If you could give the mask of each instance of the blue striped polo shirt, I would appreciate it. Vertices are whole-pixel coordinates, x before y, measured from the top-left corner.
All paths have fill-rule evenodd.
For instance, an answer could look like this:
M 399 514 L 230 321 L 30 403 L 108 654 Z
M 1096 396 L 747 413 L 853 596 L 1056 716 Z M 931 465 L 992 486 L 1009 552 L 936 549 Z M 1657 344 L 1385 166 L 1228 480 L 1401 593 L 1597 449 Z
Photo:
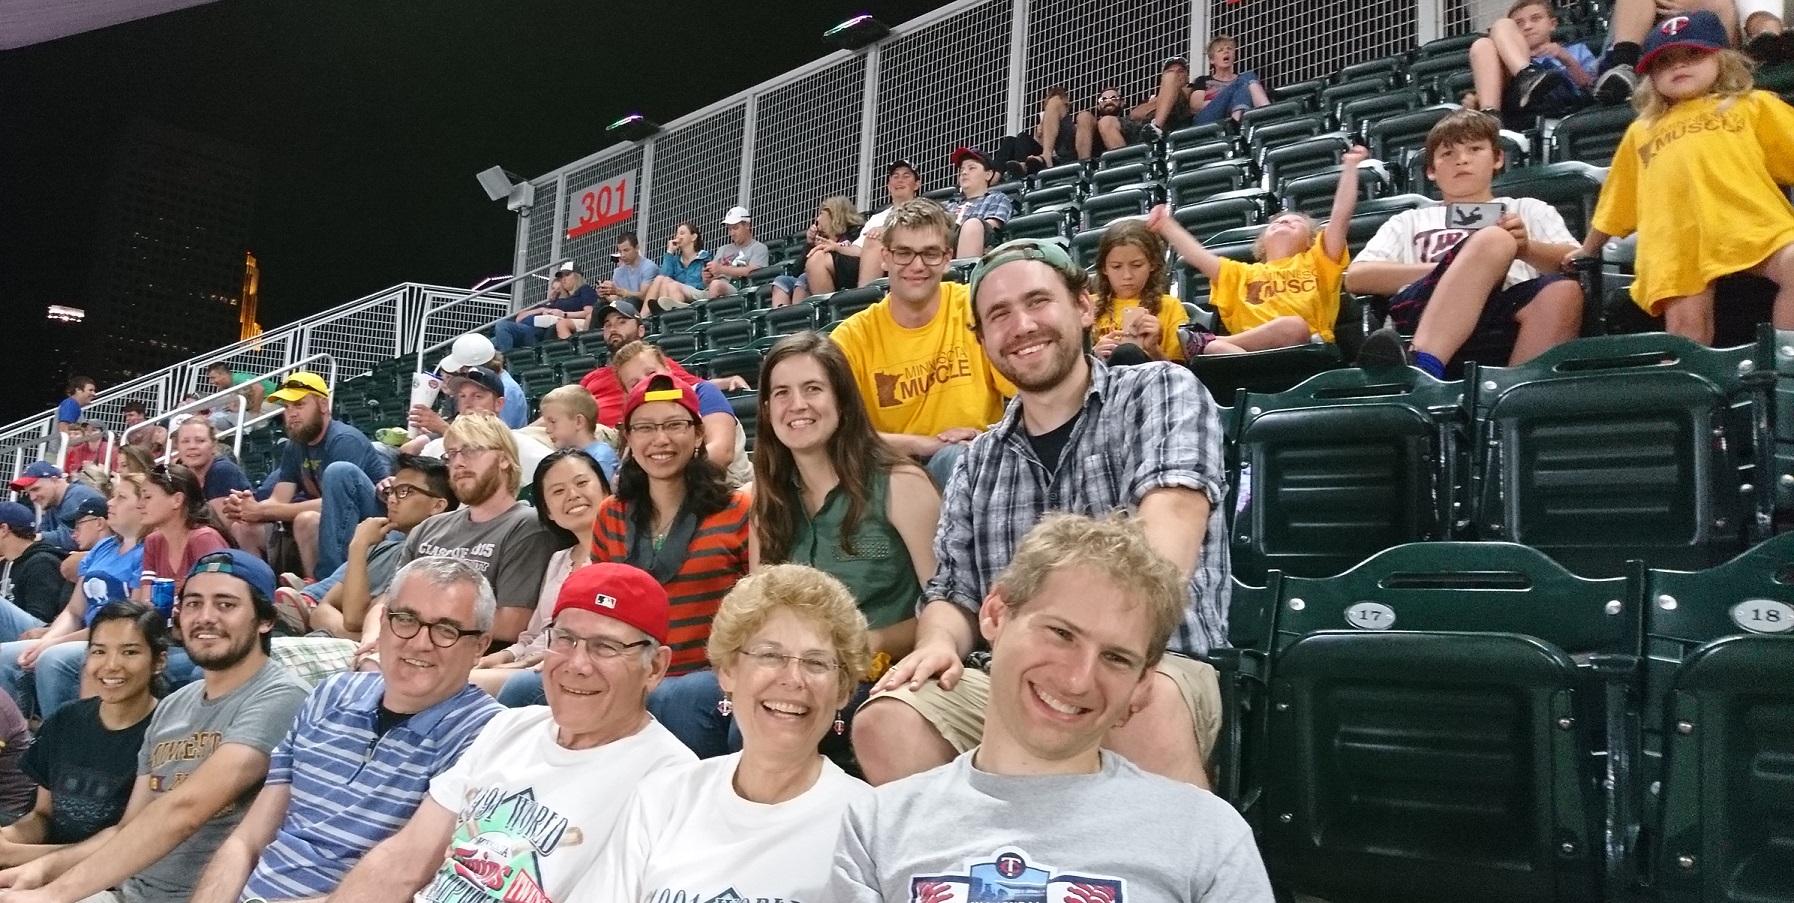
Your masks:
M 376 721 L 384 692 L 384 677 L 376 672 L 333 675 L 314 688 L 282 743 L 272 752 L 266 784 L 290 784 L 290 801 L 274 841 L 264 850 L 242 894 L 276 900 L 316 897 L 330 893 L 370 849 L 396 832 L 408 821 L 427 793 L 431 779 L 449 768 L 501 707 L 490 696 L 472 686 L 393 727 L 383 736 L 376 735 Z

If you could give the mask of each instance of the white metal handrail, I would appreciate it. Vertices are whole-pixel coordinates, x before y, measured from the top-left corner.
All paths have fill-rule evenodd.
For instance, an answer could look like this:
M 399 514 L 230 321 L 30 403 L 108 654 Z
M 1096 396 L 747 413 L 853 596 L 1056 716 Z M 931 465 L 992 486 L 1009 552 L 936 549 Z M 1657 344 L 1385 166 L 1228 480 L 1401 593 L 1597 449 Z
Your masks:
M 425 358 L 429 353 L 451 345 L 454 337 L 432 344 L 428 344 L 428 336 L 433 317 L 467 302 L 478 299 L 497 300 L 502 297 L 506 304 L 507 316 L 516 312 L 508 290 L 512 286 L 542 275 L 560 262 L 555 261 L 513 276 L 475 292 L 467 294 L 436 306 L 426 308 L 419 320 L 416 333 L 416 348 L 417 372 L 427 372 Z M 482 323 L 482 329 L 498 320 Z M 508 292 L 502 296 L 496 295 L 501 289 Z

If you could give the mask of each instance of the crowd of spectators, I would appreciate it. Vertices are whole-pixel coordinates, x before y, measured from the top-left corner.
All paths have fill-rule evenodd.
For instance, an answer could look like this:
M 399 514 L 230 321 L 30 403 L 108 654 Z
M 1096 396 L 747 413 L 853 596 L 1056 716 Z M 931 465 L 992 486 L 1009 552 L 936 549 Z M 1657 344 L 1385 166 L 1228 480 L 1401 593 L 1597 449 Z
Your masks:
M 1392 216 L 1354 258 L 1346 249 L 1365 149 L 1349 148 L 1326 222 L 1289 210 L 1270 219 L 1247 262 L 1218 256 L 1163 207 L 1109 226 L 1087 273 L 1056 240 L 1001 240 L 1013 206 L 998 181 L 1269 103 L 1231 37 L 1210 41 L 1206 76 L 1167 59 L 1153 95 L 1132 107 L 1111 87 L 1086 111 L 1050 90 L 1037 128 L 988 156 L 967 146 L 951 152 L 957 189 L 944 204 L 922 198 L 917 167 L 899 159 L 886 169 L 890 206 L 866 218 L 841 196 L 820 202 L 797 271 L 773 285 L 773 303 L 888 280 L 885 296 L 833 327 L 778 338 L 755 374 L 755 448 L 731 398 L 748 380 L 694 376 L 652 342 L 648 316 L 740 292 L 770 257 L 742 206 L 722 217 L 729 241 L 711 255 L 695 222 L 678 223 L 658 264 L 622 234 L 608 279 L 589 283 L 576 261 L 557 266 L 544 301 L 455 342 L 437 366 L 443 398 L 409 408 L 403 435 L 377 442 L 333 414 L 333 386 L 307 371 L 268 384 L 219 364 L 206 379 L 238 402 L 174 422 L 128 406 L 117 445 L 85 417 L 93 381 L 77 377 L 56 417 L 70 444 L 64 464 L 32 463 L 10 486 L 27 501 L 0 502 L 0 555 L 10 575 L 0 609 L 0 751 L 38 718 L 37 742 L 0 766 L 0 880 L 8 901 L 470 900 L 965 899 L 993 874 L 1031 892 L 1074 879 L 1088 898 L 1271 900 L 1271 889 L 1245 821 L 1206 789 L 1224 712 L 1210 653 L 1226 645 L 1231 586 L 1221 411 L 1188 365 L 1199 357 L 1331 341 L 1342 290 L 1389 296 L 1392 325 L 1367 336 L 1360 364 L 1456 376 L 1468 362 L 1519 364 L 1578 334 L 1584 298 L 1567 270 L 1613 235 L 1641 235 L 1635 299 L 1676 333 L 1711 342 L 1714 278 L 1747 271 L 1777 282 L 1776 325 L 1794 325 L 1794 109 L 1751 87 L 1739 40 L 1761 54 L 1782 46 L 1762 11 L 1684 9 L 1617 41 L 1604 59 L 1551 43 L 1552 8 L 1522 0 L 1470 52 L 1477 92 L 1426 136 L 1425 167 L 1445 203 Z M 1543 201 L 1496 196 L 1501 114 L 1598 101 L 1605 79 L 1634 91 L 1642 115 L 1627 133 L 1585 237 Z M 505 355 L 593 330 L 603 339 L 606 363 L 530 402 Z M 261 487 L 220 450 L 218 432 L 278 404 L 285 446 Z M 1166 278 L 1178 260 L 1209 278 L 1220 331 L 1195 328 Z M 1495 220 L 1479 227 L 1454 213 L 1491 206 Z M 977 258 L 964 282 L 946 278 L 959 258 Z M 1700 203 L 1662 205 L 1672 189 Z

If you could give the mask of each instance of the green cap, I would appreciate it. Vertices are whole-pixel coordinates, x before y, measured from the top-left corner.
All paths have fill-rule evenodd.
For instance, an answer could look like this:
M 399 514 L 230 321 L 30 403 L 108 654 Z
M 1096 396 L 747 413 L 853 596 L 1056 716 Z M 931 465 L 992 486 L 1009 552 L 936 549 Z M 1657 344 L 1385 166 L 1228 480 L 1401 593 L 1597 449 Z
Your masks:
M 1008 241 L 987 252 L 974 267 L 969 278 L 969 296 L 975 301 L 980 282 L 993 270 L 1007 263 L 1025 260 L 1038 260 L 1066 273 L 1076 273 L 1082 271 L 1073 261 L 1068 250 L 1062 242 L 1046 239 L 1036 239 L 1028 238 Z

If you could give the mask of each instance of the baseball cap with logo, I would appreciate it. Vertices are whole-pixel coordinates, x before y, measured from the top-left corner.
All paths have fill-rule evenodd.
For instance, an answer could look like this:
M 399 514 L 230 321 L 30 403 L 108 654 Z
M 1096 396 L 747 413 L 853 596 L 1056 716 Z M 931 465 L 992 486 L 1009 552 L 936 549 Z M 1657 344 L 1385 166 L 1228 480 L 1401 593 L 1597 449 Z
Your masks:
M 9 484 L 14 491 L 22 491 L 34 484 L 41 479 L 52 479 L 61 478 L 65 475 L 62 470 L 55 465 L 48 462 L 36 462 L 27 466 L 19 477 Z
M 236 577 L 248 584 L 253 594 L 264 601 L 271 602 L 274 598 L 276 587 L 275 575 L 268 564 L 251 553 L 238 549 L 226 549 L 210 553 L 201 557 L 188 572 L 187 580 L 204 573 L 221 573 Z
M 310 372 L 300 371 L 289 375 L 280 385 L 279 389 L 266 397 L 270 400 L 283 403 L 291 403 L 301 401 L 309 394 L 329 398 L 330 392 L 327 384 L 321 376 Z
M 725 226 L 734 225 L 741 222 L 752 220 L 748 209 L 742 206 L 734 206 L 727 211 L 722 221 Z
M 71 526 L 83 519 L 89 517 L 109 518 L 109 506 L 105 500 L 96 496 L 86 496 L 77 502 L 73 515 L 68 522 Z
M 556 277 L 572 273 L 584 274 L 575 261 L 569 260 L 560 265 L 555 272 Z
M 630 565 L 610 562 L 596 562 L 577 569 L 563 582 L 556 599 L 552 617 L 559 619 L 564 612 L 576 609 L 590 612 L 614 619 L 640 630 L 662 645 L 666 644 L 669 630 L 669 598 L 664 588 L 648 573 Z
M 1721 51 L 1730 48 L 1729 36 L 1724 26 L 1714 13 L 1704 10 L 1687 14 L 1672 16 L 1664 20 L 1647 36 L 1637 70 L 1641 74 L 1646 73 L 1660 52 L 1672 47 L 1687 47 L 1710 51 Z

